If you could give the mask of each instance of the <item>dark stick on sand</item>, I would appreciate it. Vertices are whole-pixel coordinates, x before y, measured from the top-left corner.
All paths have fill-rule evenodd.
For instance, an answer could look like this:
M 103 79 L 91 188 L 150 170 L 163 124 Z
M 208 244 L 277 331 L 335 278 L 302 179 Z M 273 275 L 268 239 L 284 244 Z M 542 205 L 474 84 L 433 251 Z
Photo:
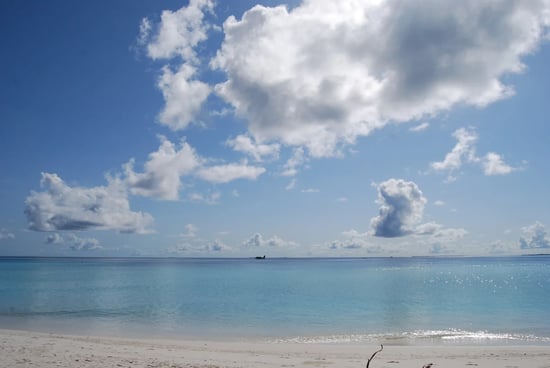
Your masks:
M 366 366 L 366 368 L 370 368 L 369 367 L 371 361 L 375 356 L 375 355 L 383 350 L 383 345 L 381 345 L 381 347 L 378 351 L 374 352 L 370 358 L 368 360 Z

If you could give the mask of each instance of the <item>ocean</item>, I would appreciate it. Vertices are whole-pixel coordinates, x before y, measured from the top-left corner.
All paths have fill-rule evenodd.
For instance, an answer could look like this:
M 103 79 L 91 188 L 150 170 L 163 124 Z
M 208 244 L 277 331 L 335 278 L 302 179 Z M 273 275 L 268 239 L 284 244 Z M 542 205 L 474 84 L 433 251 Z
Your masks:
M 154 258 L 22 258 L 0 257 L 0 328 L 6 328 L 76 334 L 136 337 L 208 339 L 263 339 L 268 341 L 327 342 L 337 343 L 366 342 L 405 344 L 550 344 L 550 255 L 494 258 L 434 258 L 428 257 L 396 258 L 282 259 L 214 259 Z

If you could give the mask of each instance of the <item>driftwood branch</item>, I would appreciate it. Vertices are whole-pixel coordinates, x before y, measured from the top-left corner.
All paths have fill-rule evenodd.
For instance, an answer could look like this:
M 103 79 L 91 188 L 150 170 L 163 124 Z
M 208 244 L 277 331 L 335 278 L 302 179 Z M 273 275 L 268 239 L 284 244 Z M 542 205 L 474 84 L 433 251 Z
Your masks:
M 372 360 L 376 355 L 377 354 L 383 350 L 383 345 L 381 345 L 381 348 L 372 354 L 372 355 L 368 360 L 366 366 L 366 368 L 369 368 L 370 363 Z

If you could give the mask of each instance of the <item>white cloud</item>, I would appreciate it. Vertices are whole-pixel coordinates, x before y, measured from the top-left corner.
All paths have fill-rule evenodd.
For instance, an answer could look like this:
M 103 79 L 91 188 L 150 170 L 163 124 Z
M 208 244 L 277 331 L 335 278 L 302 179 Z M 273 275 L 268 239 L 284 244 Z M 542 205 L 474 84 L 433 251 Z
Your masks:
M 429 123 L 425 122 L 423 123 L 422 123 L 413 127 L 409 128 L 410 131 L 415 132 L 420 132 L 425 130 L 429 127 Z
M 309 188 L 305 189 L 302 189 L 301 192 L 304 193 L 319 193 L 320 191 L 319 189 L 315 188 Z
M 526 226 L 521 229 L 524 235 L 520 239 L 519 244 L 521 249 L 546 248 L 550 248 L 550 238 L 548 237 L 546 229 L 544 225 L 537 221 L 532 225 Z
M 0 240 L 15 239 L 15 235 L 11 232 L 10 232 L 6 229 L 5 228 L 1 228 L 0 231 Z
M 64 242 L 64 238 L 58 233 L 52 233 L 48 235 L 45 240 L 46 244 L 63 244 Z
M 369 234 L 368 232 L 362 233 L 354 229 L 350 229 L 350 230 L 343 231 L 342 234 L 345 238 L 366 238 L 370 235 Z
M 46 190 L 42 192 L 33 192 L 25 199 L 25 213 L 31 230 L 42 231 L 77 230 L 97 229 L 102 230 L 112 230 L 125 233 L 144 233 L 149 232 L 154 219 L 147 213 L 131 211 L 125 187 L 121 181 L 109 177 L 108 185 L 89 188 L 67 186 L 59 176 L 49 173 L 42 173 L 41 186 Z
M 449 249 L 445 246 L 440 243 L 436 243 L 431 245 L 429 252 L 432 254 L 436 254 L 436 255 L 449 253 Z
M 461 168 L 463 162 L 476 162 L 480 160 L 476 157 L 475 146 L 478 139 L 477 133 L 472 129 L 460 128 L 453 133 L 453 137 L 457 138 L 457 143 L 449 153 L 445 157 L 443 161 L 430 163 L 433 170 L 444 171 L 452 172 Z
M 195 79 L 196 68 L 189 64 L 185 63 L 180 66 L 178 71 L 174 72 L 166 65 L 163 69 L 162 74 L 158 82 L 158 87 L 162 92 L 165 102 L 164 108 L 159 115 L 159 121 L 174 131 L 185 129 L 193 120 L 210 94 L 211 88 L 208 84 Z
M 292 247 L 297 245 L 295 242 L 284 240 L 277 236 L 273 236 L 265 240 L 260 233 L 256 233 L 250 237 L 250 238 L 243 242 L 243 247 L 247 248 L 270 247 Z
M 422 219 L 424 207 L 427 201 L 422 192 L 414 182 L 397 179 L 390 179 L 378 185 L 378 198 L 377 203 L 381 205 L 378 216 L 371 219 L 371 225 L 374 236 L 385 237 L 398 237 L 407 235 L 414 232 L 413 225 L 417 224 Z
M 183 237 L 188 238 L 192 238 L 196 237 L 198 229 L 196 225 L 192 224 L 186 224 L 185 227 L 185 232 L 180 235 Z
M 207 250 L 211 252 L 220 252 L 231 249 L 229 247 L 219 240 L 215 239 L 212 243 L 207 246 Z
M 177 254 L 194 254 L 215 253 L 219 253 L 229 251 L 231 250 L 231 248 L 218 239 L 212 241 L 201 239 L 197 239 L 197 240 L 185 242 L 168 249 L 168 253 Z
M 254 139 L 247 135 L 240 135 L 232 139 L 227 140 L 226 144 L 232 148 L 236 151 L 244 153 L 250 155 L 255 161 L 260 162 L 262 161 L 264 157 L 271 158 L 275 159 L 278 158 L 280 148 L 280 144 L 275 143 L 271 144 L 264 144 L 254 141 Z
M 332 241 L 329 245 L 329 249 L 334 250 L 339 250 L 343 249 L 346 250 L 350 250 L 365 249 L 368 245 L 362 241 L 355 240 L 349 239 L 345 239 L 347 240 L 338 240 Z
M 102 247 L 97 239 L 88 237 L 89 238 L 83 238 L 76 235 L 74 233 L 70 233 L 65 236 L 63 236 L 57 233 L 52 233 L 47 236 L 45 240 L 46 244 L 62 245 L 66 245 L 70 250 L 77 251 L 86 251 L 102 249 Z
M 132 160 L 125 165 L 126 182 L 132 194 L 149 197 L 153 197 L 168 200 L 174 200 L 178 199 L 178 193 L 181 186 L 180 177 L 191 173 L 202 164 L 202 160 L 187 142 L 181 142 L 179 149 L 171 142 L 164 137 L 160 137 L 161 143 L 158 150 L 149 154 L 149 160 L 144 164 L 144 173 L 136 173 L 133 169 L 134 161 Z
M 435 206 L 445 206 L 445 202 L 440 200 L 436 200 L 434 203 Z
M 125 182 L 132 194 L 168 200 L 177 200 L 182 186 L 181 180 L 183 176 L 194 177 L 213 183 L 219 184 L 241 179 L 255 180 L 267 170 L 262 167 L 248 165 L 246 160 L 239 163 L 232 163 L 220 165 L 206 166 L 207 159 L 202 158 L 187 142 L 182 141 L 179 147 L 165 138 L 161 136 L 161 143 L 158 150 L 149 154 L 149 159 L 144 165 L 144 173 L 138 173 L 134 172 L 134 159 L 124 165 L 125 177 Z M 199 193 L 190 193 L 187 197 L 193 201 L 215 202 L 220 198 L 219 194 L 204 195 Z
M 83 238 L 79 237 L 74 234 L 68 234 L 65 242 L 69 244 L 69 249 L 76 251 L 86 251 L 102 249 L 103 247 L 100 245 L 98 240 L 94 238 Z
M 151 20 L 146 18 L 141 21 L 138 44 L 143 45 L 147 44 L 148 56 L 153 59 L 168 59 L 176 57 L 181 58 L 182 62 L 174 72 L 167 64 L 162 70 L 162 74 L 157 85 L 162 92 L 166 104 L 159 115 L 159 121 L 173 130 L 185 129 L 195 118 L 211 91 L 211 86 L 197 79 L 197 65 L 201 63 L 195 50 L 198 44 L 206 40 L 208 31 L 212 27 L 204 20 L 205 12 L 213 12 L 214 2 L 210 0 L 191 0 L 188 6 L 175 11 L 166 10 L 162 12 L 160 23 L 153 33 Z
M 293 178 L 288 184 L 285 188 L 285 190 L 291 190 L 295 188 L 296 182 L 297 182 L 295 178 Z
M 304 165 L 308 160 L 306 156 L 303 148 L 299 147 L 293 150 L 293 154 L 288 160 L 285 164 L 281 173 L 282 176 L 295 176 L 298 172 L 298 168 Z
M 421 235 L 423 236 L 428 235 L 442 242 L 450 242 L 455 241 L 461 239 L 469 233 L 465 229 L 461 228 L 446 228 L 442 225 L 434 222 L 430 222 L 424 224 L 418 225 L 415 230 L 415 235 Z
M 424 0 L 420 1 L 391 0 L 373 2 L 320 0 L 306 1 L 290 10 L 283 6 L 274 7 L 256 6 L 246 12 L 240 21 L 230 16 L 224 23 L 225 40 L 210 65 L 226 73 L 228 80 L 215 86 L 216 93 L 235 108 L 236 114 L 247 122 L 250 134 L 259 140 L 278 140 L 287 145 L 307 147 L 309 155 L 316 157 L 334 156 L 342 144 L 352 144 L 358 136 L 364 136 L 390 122 L 404 122 L 445 111 L 458 104 L 482 106 L 511 95 L 514 89 L 502 81 L 503 76 L 523 71 L 522 57 L 531 52 L 538 46 L 549 22 L 545 14 L 550 6 L 547 0 L 493 2 L 470 0 L 465 2 Z
M 380 253 L 383 249 L 379 246 L 374 246 L 369 243 L 369 233 L 361 233 L 353 229 L 342 232 L 343 239 L 334 240 L 327 245 L 330 250 L 346 251 L 353 252 L 351 251 L 362 250 L 367 252 L 365 253 L 373 254 Z
M 166 10 L 162 12 L 160 23 L 151 41 L 151 22 L 148 18 L 143 19 L 140 28 L 140 44 L 150 41 L 147 47 L 148 55 L 153 59 L 166 59 L 178 56 L 186 60 L 196 62 L 197 57 L 194 48 L 201 42 L 206 40 L 209 26 L 204 20 L 204 15 L 205 11 L 212 11 L 214 6 L 214 1 L 210 0 L 191 0 L 188 6 L 175 11 Z
M 202 202 L 210 205 L 214 205 L 219 203 L 219 199 L 221 198 L 221 193 L 217 191 L 216 191 L 205 194 L 195 192 L 191 193 L 187 197 L 189 201 L 194 202 Z
M 484 157 L 483 161 L 484 175 L 505 175 L 509 174 L 514 171 L 518 170 L 518 169 L 510 166 L 503 161 L 502 157 L 498 153 L 490 152 Z
M 264 167 L 250 166 L 245 162 L 241 163 L 235 163 L 205 167 L 198 170 L 197 175 L 199 178 L 212 183 L 226 183 L 233 180 L 242 179 L 255 180 L 267 170 Z
M 491 243 L 487 251 L 491 254 L 499 254 L 497 255 L 504 254 L 517 253 L 517 249 L 515 245 L 508 243 L 506 243 L 500 240 L 494 241 L 496 242 Z
M 500 155 L 491 151 L 482 158 L 476 156 L 476 144 L 479 138 L 474 129 L 459 128 L 452 135 L 457 139 L 457 143 L 449 153 L 448 152 L 443 161 L 430 163 L 432 170 L 441 171 L 445 171 L 448 173 L 447 182 L 455 181 L 457 177 L 452 174 L 460 169 L 464 163 L 470 163 L 479 164 L 483 167 L 485 175 L 506 175 L 519 169 L 512 167 L 505 163 Z

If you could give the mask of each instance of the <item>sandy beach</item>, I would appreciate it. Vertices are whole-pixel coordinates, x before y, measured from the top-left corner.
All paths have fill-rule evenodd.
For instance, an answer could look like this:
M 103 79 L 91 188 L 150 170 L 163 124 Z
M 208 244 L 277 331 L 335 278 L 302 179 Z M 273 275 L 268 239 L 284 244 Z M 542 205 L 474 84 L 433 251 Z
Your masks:
M 98 367 L 167 368 L 190 367 L 256 367 L 325 367 L 356 368 L 365 367 L 367 360 L 379 347 L 374 345 L 346 344 L 309 344 L 289 343 L 156 340 L 64 335 L 8 330 L 0 330 L 0 367 L 7 367 Z M 399 346 L 389 345 L 372 360 L 370 368 L 422 367 L 431 364 L 433 368 L 477 367 L 500 368 L 550 368 L 550 346 Z

